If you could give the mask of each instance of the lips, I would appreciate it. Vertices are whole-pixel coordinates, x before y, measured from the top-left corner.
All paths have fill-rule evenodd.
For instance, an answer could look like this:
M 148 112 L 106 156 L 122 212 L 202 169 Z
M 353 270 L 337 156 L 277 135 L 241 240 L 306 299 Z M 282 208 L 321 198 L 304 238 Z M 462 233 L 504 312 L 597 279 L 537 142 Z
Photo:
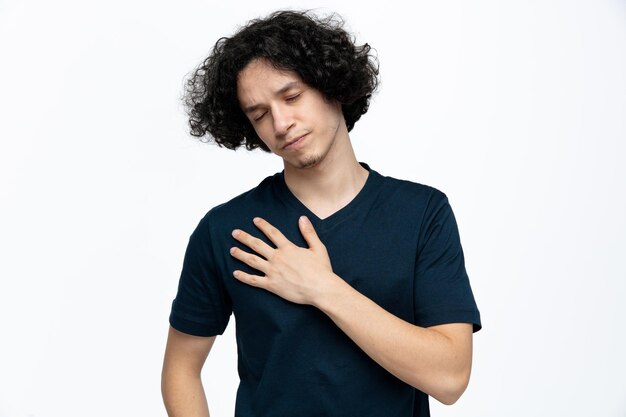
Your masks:
M 297 142 L 301 139 L 305 137 L 309 133 L 305 134 L 292 140 L 287 142 L 283 149 L 285 149 L 289 146 Z

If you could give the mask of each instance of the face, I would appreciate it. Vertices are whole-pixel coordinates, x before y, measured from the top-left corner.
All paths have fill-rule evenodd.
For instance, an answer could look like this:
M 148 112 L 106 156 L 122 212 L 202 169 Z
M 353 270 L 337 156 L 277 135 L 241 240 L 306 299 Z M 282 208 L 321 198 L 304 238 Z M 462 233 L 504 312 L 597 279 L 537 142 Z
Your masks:
M 240 105 L 259 137 L 271 151 L 282 158 L 287 168 L 287 164 L 295 168 L 309 168 L 317 165 L 326 158 L 338 138 L 343 135 L 348 136 L 340 104 L 336 102 L 326 102 L 319 91 L 303 83 L 297 73 L 290 71 L 278 71 L 264 60 L 253 60 L 238 74 L 237 93 Z

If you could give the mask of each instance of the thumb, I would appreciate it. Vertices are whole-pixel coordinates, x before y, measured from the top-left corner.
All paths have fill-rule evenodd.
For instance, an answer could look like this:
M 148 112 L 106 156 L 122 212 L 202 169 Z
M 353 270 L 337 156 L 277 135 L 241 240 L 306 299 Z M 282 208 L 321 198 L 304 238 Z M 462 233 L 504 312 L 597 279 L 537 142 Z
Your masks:
M 312 249 L 318 249 L 323 245 L 316 232 L 312 224 L 309 219 L 305 216 L 301 216 L 299 219 L 299 226 L 300 230 L 308 245 Z

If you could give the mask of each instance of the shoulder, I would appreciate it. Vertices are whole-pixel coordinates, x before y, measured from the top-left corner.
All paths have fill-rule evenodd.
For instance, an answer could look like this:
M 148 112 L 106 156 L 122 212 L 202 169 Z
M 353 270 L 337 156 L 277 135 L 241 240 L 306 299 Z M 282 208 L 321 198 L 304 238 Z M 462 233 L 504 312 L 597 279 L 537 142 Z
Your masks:
M 381 175 L 381 188 L 384 198 L 401 200 L 406 203 L 411 202 L 423 209 L 432 208 L 432 206 L 439 206 L 448 202 L 447 195 L 439 188 L 412 180 L 395 178 L 395 177 Z
M 225 225 L 231 223 L 234 219 L 238 219 L 248 215 L 251 209 L 266 201 L 271 200 L 273 182 L 277 180 L 277 173 L 266 177 L 256 186 L 239 194 L 224 202 L 213 207 L 205 213 L 199 223 L 205 228 L 209 228 L 209 223 L 212 229 L 220 225 Z

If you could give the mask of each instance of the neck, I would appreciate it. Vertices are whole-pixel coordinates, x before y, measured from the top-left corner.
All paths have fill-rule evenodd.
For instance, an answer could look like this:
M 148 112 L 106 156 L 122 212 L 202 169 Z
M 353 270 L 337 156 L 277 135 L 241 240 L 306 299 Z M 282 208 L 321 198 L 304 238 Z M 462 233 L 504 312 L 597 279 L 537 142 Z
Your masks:
M 289 189 L 299 200 L 320 218 L 326 217 L 349 203 L 359 192 L 367 180 L 368 172 L 357 160 L 348 135 L 337 138 L 331 150 L 318 164 L 312 167 L 301 169 L 285 163 L 284 178 Z

